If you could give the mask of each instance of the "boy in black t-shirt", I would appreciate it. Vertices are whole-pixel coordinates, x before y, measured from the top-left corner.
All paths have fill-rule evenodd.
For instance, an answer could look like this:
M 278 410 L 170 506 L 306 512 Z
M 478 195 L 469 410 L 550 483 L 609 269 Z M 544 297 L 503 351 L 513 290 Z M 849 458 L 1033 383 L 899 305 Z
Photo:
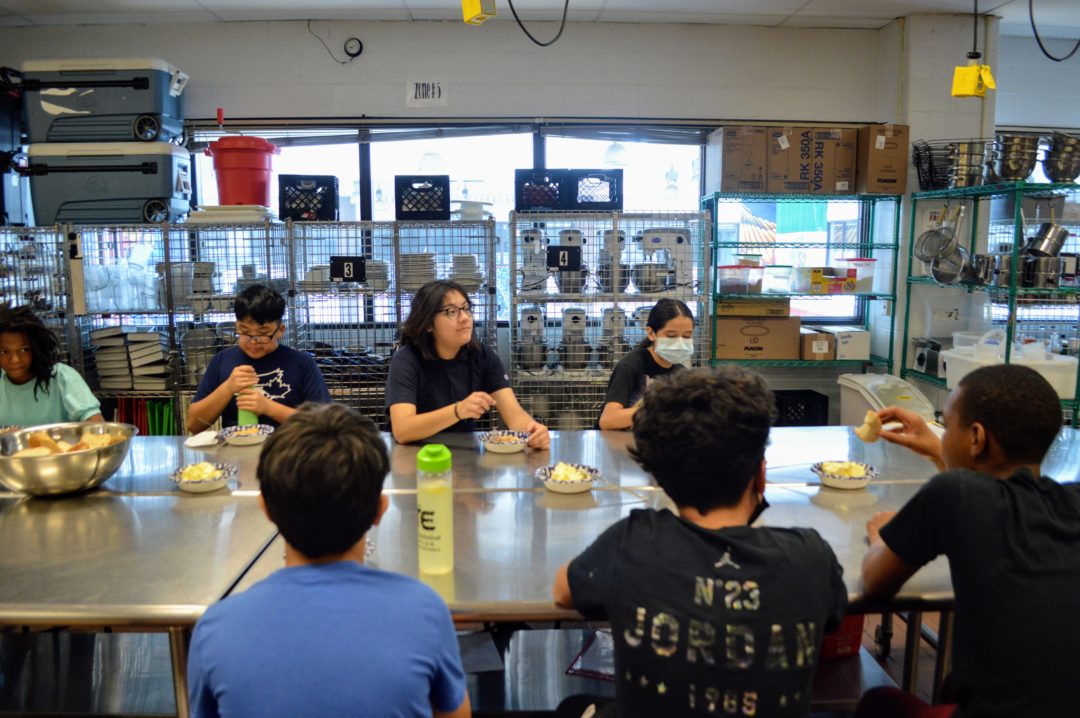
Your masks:
M 871 546 L 862 566 L 867 595 L 890 597 L 923 565 L 942 553 L 948 556 L 955 595 L 955 646 L 954 673 L 958 704 L 953 718 L 1009 717 L 1014 718 L 1076 715 L 1080 701 L 1080 688 L 1071 659 L 1080 639 L 1080 496 L 1077 484 L 1061 485 L 1041 475 L 1040 464 L 1061 429 L 1062 411 L 1057 393 L 1043 377 L 1028 367 L 996 364 L 967 374 L 946 401 L 944 412 L 945 435 L 939 440 L 915 413 L 891 407 L 878 412 L 882 422 L 899 421 L 903 428 L 880 433 L 884 439 L 909 448 L 933 461 L 942 472 L 933 478 L 898 512 L 879 512 L 866 524 Z M 859 716 L 922 715 L 919 709 L 896 710 L 899 697 L 885 690 L 868 693 L 861 702 Z
M 605 531 L 590 547 L 556 574 L 553 592 L 557 604 L 575 608 L 590 619 L 610 620 L 615 643 L 616 689 L 619 718 L 646 718 L 708 715 L 809 716 L 810 685 L 823 634 L 840 624 L 848 597 L 836 557 L 821 537 L 811 529 L 754 528 L 750 525 L 765 505 L 765 453 L 774 407 L 772 394 L 762 377 L 739 367 L 683 371 L 652 383 L 633 419 L 634 456 L 674 501 L 678 511 L 637 510 Z

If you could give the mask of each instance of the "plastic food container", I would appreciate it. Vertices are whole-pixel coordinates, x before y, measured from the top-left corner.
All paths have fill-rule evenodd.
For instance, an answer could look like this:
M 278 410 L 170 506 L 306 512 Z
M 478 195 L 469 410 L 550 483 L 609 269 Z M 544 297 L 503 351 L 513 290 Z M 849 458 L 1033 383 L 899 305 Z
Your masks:
M 717 291 L 722 294 L 745 294 L 749 292 L 748 285 L 750 278 L 750 273 L 753 268 L 747 266 L 730 265 L 718 267 Z M 760 291 L 760 284 L 761 280 L 759 275 L 758 282 L 758 291 Z
M 874 279 L 877 260 L 872 258 L 847 258 L 836 260 L 836 267 L 842 273 L 850 269 L 855 269 L 856 274 L 855 293 L 872 293 L 874 288 Z
M 762 283 L 762 293 L 788 293 L 791 291 L 793 267 L 789 265 L 773 265 L 764 267 Z

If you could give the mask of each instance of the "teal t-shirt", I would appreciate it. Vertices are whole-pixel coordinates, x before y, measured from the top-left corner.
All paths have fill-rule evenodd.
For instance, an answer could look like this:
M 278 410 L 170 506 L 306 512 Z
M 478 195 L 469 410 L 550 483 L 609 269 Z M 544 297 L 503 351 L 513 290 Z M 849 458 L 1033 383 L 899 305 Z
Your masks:
M 48 392 L 40 389 L 34 394 L 35 380 L 21 384 L 13 384 L 4 373 L 0 372 L 0 426 L 7 425 L 29 426 L 70 421 L 84 421 L 101 412 L 100 403 L 78 372 L 67 364 L 56 364 L 55 375 L 48 385 Z

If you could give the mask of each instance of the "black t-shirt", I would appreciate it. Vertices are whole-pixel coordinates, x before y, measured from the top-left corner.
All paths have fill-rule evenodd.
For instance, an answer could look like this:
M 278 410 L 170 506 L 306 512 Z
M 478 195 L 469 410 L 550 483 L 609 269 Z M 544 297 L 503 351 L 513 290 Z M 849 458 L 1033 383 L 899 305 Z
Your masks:
M 700 528 L 667 511 L 633 510 L 629 516 L 610 527 L 588 549 L 570 563 L 568 579 L 575 608 L 592 620 L 610 620 L 615 643 L 616 691 L 620 718 L 646 718 L 707 715 L 809 716 L 811 682 L 823 634 L 838 627 L 846 609 L 847 597 L 841 568 L 831 549 L 814 530 L 738 527 L 713 530 Z
M 1005 480 L 966 470 L 953 470 L 932 478 L 880 532 L 888 547 L 909 565 L 919 567 L 941 554 L 948 556 L 955 596 L 955 648 L 954 671 L 961 710 L 956 715 L 971 718 L 998 716 L 1016 718 L 1076 715 L 1080 701 L 1080 682 L 1077 678 L 1073 652 L 1080 643 L 1080 487 L 1034 476 L 1022 470 Z
M 485 344 L 478 354 L 468 353 L 452 360 L 437 359 L 425 362 L 412 347 L 402 347 L 394 353 L 390 364 L 386 400 L 386 408 L 399 403 L 414 404 L 418 414 L 434 411 L 466 398 L 473 392 L 482 391 L 490 394 L 509 387 L 509 379 L 497 354 Z M 461 420 L 446 431 L 474 431 L 475 420 Z
M 625 354 L 616 365 L 610 378 L 604 404 L 613 402 L 621 404 L 624 408 L 632 406 L 641 398 L 650 379 L 670 374 L 684 368 L 681 364 L 676 364 L 668 368 L 661 367 L 655 360 L 647 348 L 636 347 Z

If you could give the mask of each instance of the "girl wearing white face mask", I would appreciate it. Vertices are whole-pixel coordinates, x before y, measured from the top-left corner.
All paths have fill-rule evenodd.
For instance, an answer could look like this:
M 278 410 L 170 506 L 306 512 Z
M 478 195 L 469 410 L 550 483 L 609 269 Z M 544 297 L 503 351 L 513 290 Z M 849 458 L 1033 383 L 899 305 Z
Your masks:
M 601 430 L 620 430 L 629 429 L 645 389 L 652 379 L 672 373 L 690 365 L 693 354 L 693 338 L 694 322 L 692 313 L 684 302 L 672 299 L 662 299 L 651 309 L 647 323 L 645 340 L 622 357 L 614 369 L 608 387 L 603 409 L 598 424 Z

